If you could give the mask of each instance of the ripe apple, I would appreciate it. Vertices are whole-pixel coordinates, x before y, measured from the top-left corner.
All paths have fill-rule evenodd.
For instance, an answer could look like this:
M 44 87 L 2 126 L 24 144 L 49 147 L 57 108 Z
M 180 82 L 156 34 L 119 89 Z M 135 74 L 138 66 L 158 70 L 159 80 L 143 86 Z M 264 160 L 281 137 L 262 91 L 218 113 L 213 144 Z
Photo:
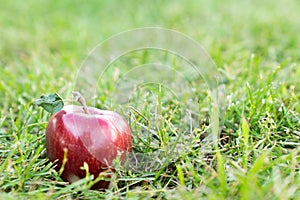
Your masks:
M 96 179 L 101 172 L 107 171 L 114 172 L 113 162 L 116 158 L 120 158 L 121 164 L 125 162 L 128 153 L 132 147 L 132 134 L 129 125 L 122 116 L 115 112 L 106 110 L 102 110 L 91 107 L 87 107 L 83 98 L 78 92 L 73 92 L 74 96 L 83 106 L 69 105 L 65 106 L 60 110 L 51 116 L 46 129 L 46 148 L 49 159 L 53 162 L 56 162 L 56 170 L 60 170 L 62 166 L 65 168 L 63 168 L 62 177 L 65 181 L 71 182 L 71 183 L 86 176 L 86 171 L 81 168 L 85 163 L 88 164 L 89 171 Z M 93 189 L 101 189 L 108 188 L 110 182 L 106 180 L 101 180 L 93 186 Z M 66 153 L 66 162 L 63 166 L 63 160 Z M 105 178 L 110 178 L 110 175 L 106 175 Z

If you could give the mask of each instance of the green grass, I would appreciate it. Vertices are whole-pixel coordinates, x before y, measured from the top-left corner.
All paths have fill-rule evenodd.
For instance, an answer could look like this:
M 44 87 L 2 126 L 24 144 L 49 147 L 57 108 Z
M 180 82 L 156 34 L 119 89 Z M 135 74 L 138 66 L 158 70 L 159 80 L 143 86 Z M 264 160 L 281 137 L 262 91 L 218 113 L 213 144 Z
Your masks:
M 118 199 L 200 199 L 300 199 L 299 155 L 300 137 L 300 62 L 299 50 L 300 36 L 299 15 L 300 4 L 295 0 L 261 1 L 205 1 L 150 1 L 140 2 L 131 0 L 126 2 L 116 1 L 30 1 L 0 1 L 0 177 L 0 199 L 95 199 L 99 198 Z M 204 145 L 210 145 L 204 140 L 209 128 L 209 109 L 210 100 L 201 80 L 193 80 L 190 85 L 198 87 L 200 123 L 191 130 L 191 140 L 184 150 L 178 150 L 176 160 L 171 156 L 165 160 L 161 168 L 146 172 L 119 169 L 112 188 L 104 192 L 89 190 L 91 176 L 72 184 L 64 182 L 48 160 L 45 148 L 45 128 L 50 115 L 31 104 L 39 95 L 57 92 L 65 99 L 70 99 L 80 65 L 89 52 L 99 43 L 113 35 L 129 29 L 150 26 L 170 28 L 186 34 L 201 43 L 215 62 L 224 79 L 226 91 L 226 113 L 222 116 L 224 123 L 218 142 L 218 147 L 202 150 Z M 194 97 L 188 96 L 184 99 L 168 99 L 170 93 L 162 88 L 143 88 L 132 96 L 132 109 L 127 113 L 133 132 L 134 151 L 147 153 L 159 150 L 168 157 L 168 151 L 162 148 L 181 135 L 177 128 L 185 124 L 181 117 L 180 109 L 187 100 Z M 114 69 L 104 79 L 97 89 L 96 105 L 103 108 L 119 109 L 118 105 L 111 101 L 110 97 L 116 83 Z M 121 73 L 130 65 L 147 63 L 151 58 L 151 51 L 142 53 L 137 52 L 113 64 L 113 69 L 119 68 Z M 175 67 L 183 64 L 171 56 L 159 54 L 161 61 Z M 158 122 L 149 128 L 149 119 L 154 116 L 158 117 Z M 158 94 L 153 96 L 149 95 L 148 90 Z

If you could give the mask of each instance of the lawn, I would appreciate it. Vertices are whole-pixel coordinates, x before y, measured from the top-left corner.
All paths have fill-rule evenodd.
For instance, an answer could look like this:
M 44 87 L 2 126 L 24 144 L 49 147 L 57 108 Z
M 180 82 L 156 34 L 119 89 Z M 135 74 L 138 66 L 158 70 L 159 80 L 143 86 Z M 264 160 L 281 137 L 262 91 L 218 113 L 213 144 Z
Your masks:
M 95 0 L 85 1 L 76 0 L 56 1 L 4 1 L 0 2 L 0 174 L 0 199 L 176 199 L 300 199 L 300 178 L 299 174 L 300 160 L 300 56 L 299 52 L 300 36 L 300 4 L 295 0 L 261 1 L 256 0 L 235 1 L 202 0 L 172 1 L 161 0 L 145 1 L 99 1 Z M 50 115 L 32 103 L 43 94 L 57 93 L 70 104 L 73 89 L 82 91 L 90 105 L 119 112 L 129 121 L 133 135 L 133 154 L 146 155 L 139 165 L 116 166 L 117 171 L 110 188 L 105 191 L 89 190 L 93 178 L 88 176 L 80 181 L 70 184 L 62 180 L 47 157 L 45 142 L 45 130 Z M 152 36 L 153 30 L 159 31 L 157 36 Z M 160 48 L 146 48 L 157 44 Z M 200 52 L 194 51 L 195 43 Z

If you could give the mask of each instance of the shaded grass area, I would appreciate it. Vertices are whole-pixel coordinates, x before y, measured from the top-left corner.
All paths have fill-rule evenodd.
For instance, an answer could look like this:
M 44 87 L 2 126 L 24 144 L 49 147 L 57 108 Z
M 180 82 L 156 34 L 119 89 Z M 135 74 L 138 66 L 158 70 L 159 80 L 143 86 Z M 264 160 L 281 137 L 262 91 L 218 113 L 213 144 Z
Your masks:
M 300 119 L 299 90 L 300 71 L 298 47 L 299 41 L 299 4 L 293 0 L 272 2 L 250 1 L 230 1 L 224 3 L 217 1 L 172 1 L 152 1 L 147 2 L 127 1 L 123 3 L 118 1 L 62 1 L 58 2 L 50 1 L 39 2 L 33 1 L 20 2 L 14 1 L 1 1 L 0 14 L 0 108 L 0 198 L 7 199 L 44 199 L 58 198 L 65 199 L 121 198 L 217 199 L 300 199 L 299 156 Z M 65 183 L 53 169 L 46 156 L 44 134 L 49 115 L 32 105 L 32 101 L 43 93 L 59 92 L 65 99 L 69 99 L 81 63 L 91 49 L 100 42 L 114 34 L 134 27 L 157 26 L 174 29 L 190 36 L 201 43 L 215 62 L 224 78 L 226 89 L 226 112 L 217 150 L 212 148 L 207 151 L 200 151 L 208 128 L 208 114 L 206 109 L 209 99 L 203 98 L 203 118 L 200 123 L 192 132 L 194 136 L 185 151 L 179 152 L 179 157 L 160 170 L 144 173 L 139 173 L 122 169 L 118 171 L 113 187 L 105 192 L 88 190 L 91 176 L 73 184 Z M 176 117 L 177 102 L 164 100 L 160 105 L 166 115 L 165 122 L 154 131 L 153 141 L 144 140 L 138 131 L 134 135 L 134 148 L 138 151 L 151 151 L 156 148 L 155 138 L 161 139 L 162 135 L 172 137 L 170 130 L 172 126 L 181 124 L 180 118 Z M 99 89 L 100 96 L 97 105 L 108 109 L 109 94 L 113 91 L 114 81 L 112 76 L 107 77 Z M 137 99 L 150 100 L 148 106 L 135 106 L 143 116 L 150 117 L 149 108 L 157 106 L 154 101 L 143 92 Z M 139 125 L 146 122 L 140 115 L 132 115 L 132 127 L 136 130 L 143 130 Z M 147 61 L 145 54 L 137 54 L 124 64 Z M 199 95 L 206 95 L 205 91 Z

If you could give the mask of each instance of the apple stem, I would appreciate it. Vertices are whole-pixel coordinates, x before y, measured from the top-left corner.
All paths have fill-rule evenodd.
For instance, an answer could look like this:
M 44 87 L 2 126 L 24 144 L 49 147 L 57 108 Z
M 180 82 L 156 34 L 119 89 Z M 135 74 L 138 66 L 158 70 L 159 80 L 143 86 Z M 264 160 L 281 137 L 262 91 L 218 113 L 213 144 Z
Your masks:
M 90 114 L 89 110 L 88 112 L 88 106 L 87 108 L 86 102 L 84 98 L 79 92 L 75 91 L 72 92 L 72 93 L 75 100 L 76 101 L 77 101 L 82 105 L 83 109 L 86 114 Z

